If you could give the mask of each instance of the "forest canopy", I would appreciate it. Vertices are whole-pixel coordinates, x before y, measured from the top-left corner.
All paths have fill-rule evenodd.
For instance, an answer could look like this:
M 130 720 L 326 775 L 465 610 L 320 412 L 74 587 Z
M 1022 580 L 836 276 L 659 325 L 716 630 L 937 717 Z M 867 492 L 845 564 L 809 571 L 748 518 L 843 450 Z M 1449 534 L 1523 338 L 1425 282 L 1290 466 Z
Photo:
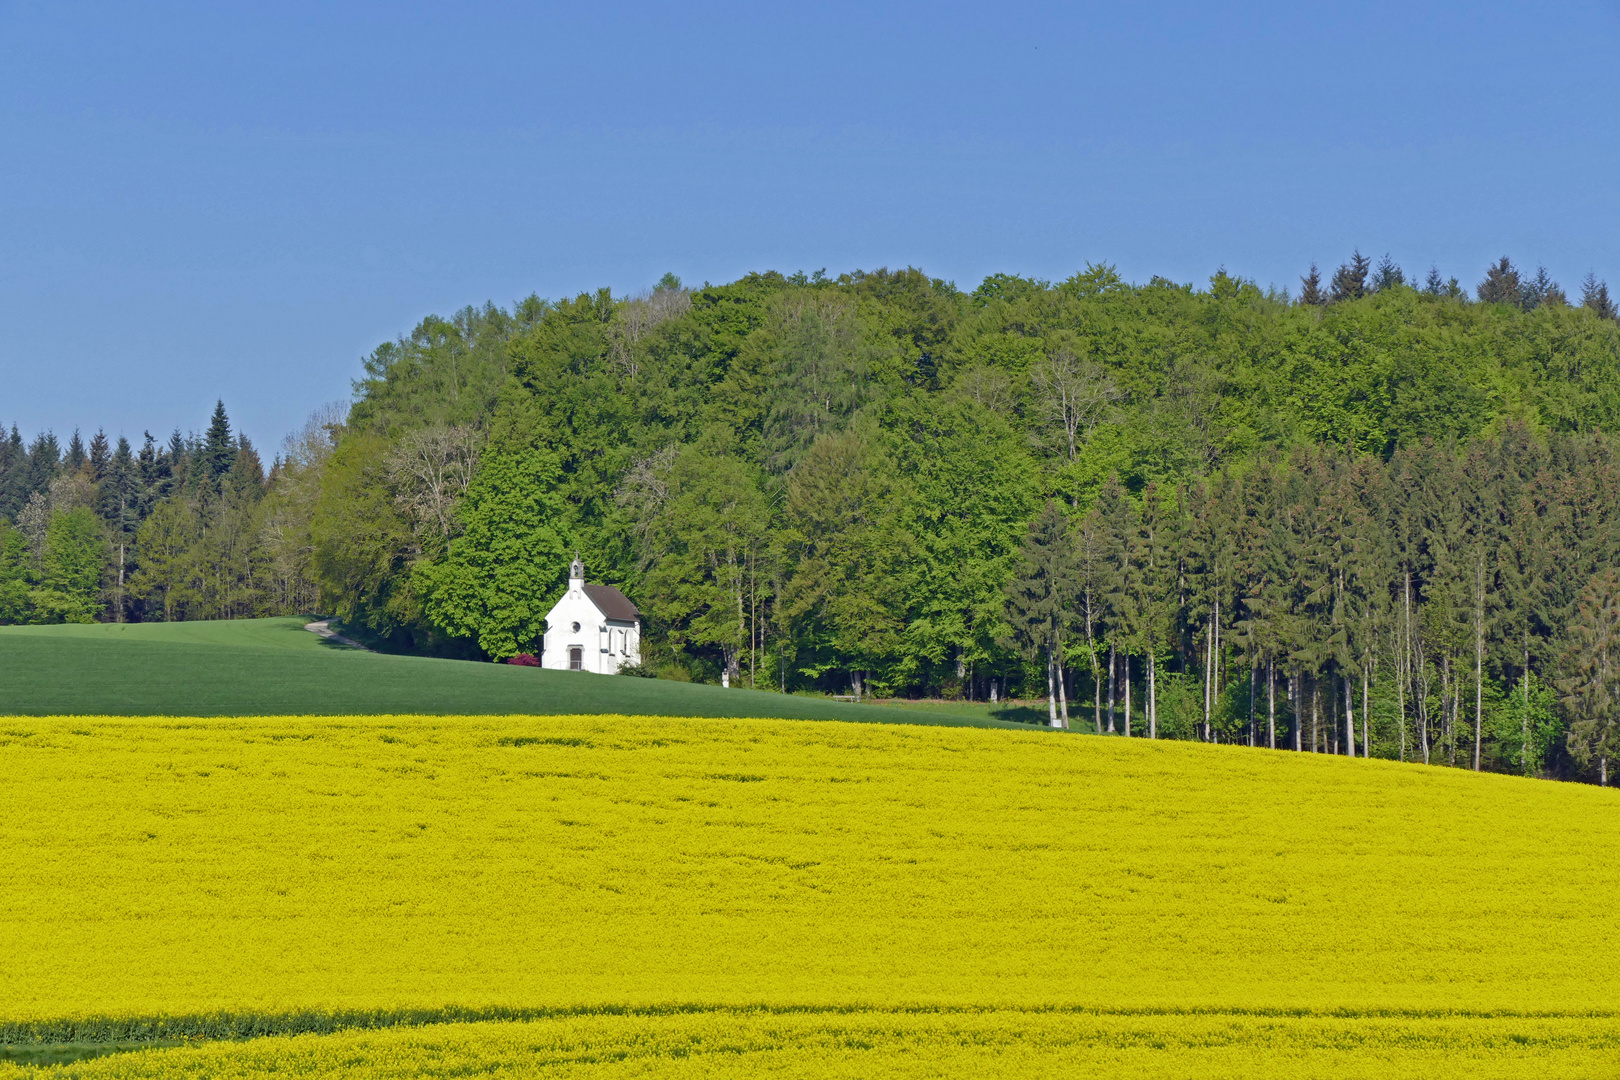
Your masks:
M 268 470 L 220 405 L 202 437 L 59 443 L 50 433 L 0 442 L 0 621 L 187 619 L 323 610 L 380 647 L 490 660 L 535 650 L 576 549 L 592 579 L 621 587 L 644 611 L 646 660 L 664 676 L 776 689 L 958 697 L 1052 694 L 1052 716 L 1134 734 L 1258 742 L 1534 772 L 1607 773 L 1615 688 L 1591 675 L 1617 555 L 1620 328 L 1606 285 L 1588 276 L 1577 297 L 1502 258 L 1473 289 L 1356 255 L 1326 277 L 1313 266 L 1292 295 L 1219 271 L 1201 288 L 1157 278 L 1135 285 L 1100 263 L 1059 282 L 996 274 L 968 293 L 916 269 L 748 277 L 690 288 L 671 275 L 638 296 L 598 291 L 434 317 L 367 356 L 350 405 L 321 414 L 283 444 Z

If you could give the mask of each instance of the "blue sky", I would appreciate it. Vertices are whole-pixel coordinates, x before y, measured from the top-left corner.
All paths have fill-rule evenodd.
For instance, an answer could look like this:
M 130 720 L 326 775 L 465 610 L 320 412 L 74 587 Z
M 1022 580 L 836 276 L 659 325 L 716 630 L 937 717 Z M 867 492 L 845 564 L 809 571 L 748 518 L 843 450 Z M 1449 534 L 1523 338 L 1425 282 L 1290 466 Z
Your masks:
M 1432 264 L 1472 285 L 1497 255 L 1547 268 L 1569 290 L 1589 269 L 1619 285 L 1620 2 L 1389 4 L 662 4 L 77 4 L 0 2 L 0 423 L 131 435 L 203 427 L 215 397 L 266 451 L 320 403 L 347 397 L 362 355 L 434 311 L 603 287 L 636 292 L 670 269 L 690 282 L 730 280 L 748 271 L 915 265 L 969 288 L 993 271 L 1063 278 L 1090 260 L 1115 263 L 1126 277 L 1203 282 L 1218 268 L 1290 288 L 1313 260 L 1329 268 L 1356 247 L 1422 274 Z

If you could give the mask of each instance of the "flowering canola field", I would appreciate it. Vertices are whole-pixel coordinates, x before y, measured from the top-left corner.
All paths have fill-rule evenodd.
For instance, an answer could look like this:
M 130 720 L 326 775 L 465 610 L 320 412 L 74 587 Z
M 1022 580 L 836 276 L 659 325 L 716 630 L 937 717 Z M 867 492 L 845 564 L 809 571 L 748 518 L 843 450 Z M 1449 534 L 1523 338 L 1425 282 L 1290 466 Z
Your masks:
M 67 1067 L 70 1076 L 279 1076 L 1050 1075 L 1620 1075 L 1619 792 L 1406 765 L 1218 747 L 957 728 L 627 717 L 410 717 L 188 719 L 0 718 L 0 1044 L 204 1035 L 205 1044 L 116 1055 Z M 40 1073 L 0 1064 L 0 1078 Z

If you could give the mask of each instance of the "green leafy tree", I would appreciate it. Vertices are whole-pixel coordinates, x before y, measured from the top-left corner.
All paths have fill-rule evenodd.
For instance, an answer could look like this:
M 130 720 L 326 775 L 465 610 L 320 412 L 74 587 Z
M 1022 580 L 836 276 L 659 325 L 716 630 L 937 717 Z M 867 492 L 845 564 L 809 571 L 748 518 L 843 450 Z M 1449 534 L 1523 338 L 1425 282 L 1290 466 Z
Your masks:
M 100 597 L 101 573 L 106 562 L 107 546 L 101 524 L 92 511 L 84 506 L 52 515 L 45 537 L 45 546 L 40 561 L 40 587 L 33 592 L 30 598 L 37 620 L 47 622 L 92 622 L 103 607 Z
M 539 447 L 490 445 L 457 513 L 464 531 L 450 542 L 442 562 L 419 564 L 414 576 L 427 618 L 448 634 L 475 639 L 485 653 L 498 660 L 532 649 L 545 632 L 545 616 L 558 596 L 569 556 L 563 503 L 558 491 L 559 466 L 555 455 Z
M 750 657 L 750 678 L 762 624 L 759 616 L 761 576 L 768 592 L 770 577 L 762 572 L 769 542 L 769 509 L 754 468 L 733 452 L 728 432 L 713 431 L 678 454 L 667 474 L 667 495 L 648 521 L 642 551 L 648 567 L 643 583 L 653 616 L 666 628 L 671 643 L 679 648 L 717 650 L 720 654 L 722 683 L 728 687 L 739 678 L 742 657 Z

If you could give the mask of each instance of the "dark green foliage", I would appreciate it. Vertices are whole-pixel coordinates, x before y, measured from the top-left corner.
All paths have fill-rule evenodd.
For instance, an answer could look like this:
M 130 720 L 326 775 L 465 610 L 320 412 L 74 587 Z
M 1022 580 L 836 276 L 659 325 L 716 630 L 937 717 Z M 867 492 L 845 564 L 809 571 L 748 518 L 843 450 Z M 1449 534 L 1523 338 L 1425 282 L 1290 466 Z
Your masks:
M 1369 284 L 1370 261 L 1357 250 L 1353 254 L 1351 260 L 1337 268 L 1331 280 L 1328 299 L 1330 303 L 1340 303 L 1347 300 L 1359 299 L 1368 294 Z
M 1581 306 L 1606 319 L 1613 320 L 1617 318 L 1617 308 L 1615 302 L 1610 297 L 1606 282 L 1596 279 L 1595 275 L 1589 272 L 1583 281 Z
M 1480 302 L 1486 304 L 1498 304 L 1518 307 L 1523 304 L 1524 294 L 1520 276 L 1507 256 L 1503 257 L 1488 269 L 1485 279 L 1477 286 L 1476 293 Z

